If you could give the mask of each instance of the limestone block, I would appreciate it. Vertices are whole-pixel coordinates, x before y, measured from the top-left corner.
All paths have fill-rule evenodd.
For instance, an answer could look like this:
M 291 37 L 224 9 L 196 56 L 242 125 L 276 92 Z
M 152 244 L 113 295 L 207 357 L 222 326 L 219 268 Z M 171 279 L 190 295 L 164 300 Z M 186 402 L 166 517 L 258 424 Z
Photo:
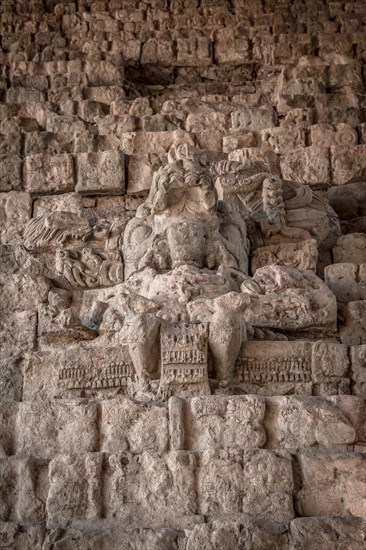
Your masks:
M 24 167 L 24 184 L 26 191 L 33 193 L 56 193 L 72 191 L 74 186 L 73 165 L 72 156 L 66 154 L 48 155 L 39 154 L 26 156 Z
M 321 182 L 326 183 L 330 183 L 330 170 L 329 149 L 324 147 L 312 146 L 304 148 L 299 148 L 286 154 L 280 156 L 280 165 L 282 178 L 312 184 Z
M 184 141 L 193 144 L 192 136 L 188 132 L 181 130 L 176 130 L 169 132 L 129 132 L 121 133 L 119 137 L 120 137 L 121 148 L 126 155 L 143 155 L 152 154 L 165 155 L 173 144 L 178 141 Z
M 315 538 L 317 547 L 322 550 L 342 550 L 346 548 L 354 550 L 362 550 L 364 545 L 364 518 L 360 517 L 308 517 L 306 518 L 297 518 L 291 521 L 290 526 L 291 547 L 295 550 L 307 550 L 314 546 Z
M 324 147 L 330 147 L 334 145 L 339 145 L 350 146 L 357 145 L 358 141 L 358 135 L 356 130 L 351 125 L 343 123 L 333 125 L 324 123 L 311 126 L 310 133 L 311 144 L 314 145 Z
M 58 454 L 67 453 L 71 454 L 96 451 L 98 442 L 97 423 L 97 407 L 95 403 L 88 403 L 84 401 L 59 401 L 42 402 L 28 401 L 20 404 L 18 416 L 18 431 L 17 452 L 27 456 L 34 456 L 40 458 L 49 459 Z
M 349 360 L 346 346 L 336 343 L 323 341 L 319 341 L 315 342 L 312 348 L 312 368 L 313 380 L 317 382 L 323 382 L 329 379 L 334 379 L 347 376 L 349 365 Z
M 21 361 L 20 357 L 13 356 L 14 350 L 12 349 L 8 351 L 12 354 L 7 355 L 3 349 L 2 351 L 0 361 L 0 402 L 20 401 L 22 393 L 22 378 Z M 20 350 L 21 354 L 24 350 Z
M 34 459 L 9 457 L 0 460 L 0 519 L 3 521 L 15 521 L 37 523 L 45 521 L 45 507 L 44 503 L 47 493 L 47 465 Z
M 361 345 L 357 346 L 351 346 L 350 350 L 351 368 L 352 392 L 358 396 L 366 399 L 366 345 Z
M 364 181 L 366 177 L 366 145 L 344 146 L 346 145 L 337 145 L 330 148 L 333 179 L 334 185 L 342 185 L 348 183 L 360 181 Z
M 90 453 L 81 455 L 72 455 L 62 454 L 53 459 L 49 465 L 49 490 L 46 503 L 47 521 L 48 526 L 66 525 L 73 521 L 82 520 L 95 520 L 100 517 L 102 501 L 101 486 L 101 474 L 103 455 L 98 453 Z
M 89 86 L 114 86 L 123 84 L 123 71 L 121 66 L 114 65 L 113 63 L 107 60 L 103 60 L 99 61 L 86 61 L 84 66 L 84 70 Z
M 0 160 L 0 191 L 5 192 L 13 190 L 20 190 L 21 186 L 21 171 L 22 163 L 21 158 L 17 155 L 1 155 Z
M 239 33 L 234 31 L 230 28 L 223 28 L 225 29 L 220 29 L 215 33 L 214 52 L 215 59 L 217 63 L 243 63 L 249 59 L 249 45 L 248 41 L 244 36 L 240 36 Z
M 298 462 L 302 485 L 296 494 L 296 507 L 300 516 L 346 516 L 353 515 L 362 517 L 365 513 L 365 504 L 364 500 L 366 488 L 366 453 L 345 453 L 308 451 L 298 454 Z
M 328 197 L 330 205 L 334 208 L 341 220 L 351 220 L 352 218 L 356 218 L 360 216 L 366 216 L 366 181 L 355 183 L 351 183 L 337 187 L 331 187 L 328 192 Z
M 45 537 L 45 527 L 41 525 L 29 525 L 31 526 L 20 525 L 14 522 L 0 522 L 0 543 L 6 548 L 10 548 L 13 550 L 31 550 L 37 548 L 41 548 Z
M 34 349 L 36 337 L 37 315 L 35 312 L 25 311 L 20 312 L 15 312 L 10 314 L 5 318 L 0 319 L 0 344 L 2 349 L 2 353 L 9 353 L 17 355 L 25 353 Z
M 261 138 L 261 142 L 263 145 L 272 149 L 277 153 L 284 153 L 288 151 L 290 152 L 297 148 L 305 147 L 305 132 L 301 129 L 290 127 L 284 128 L 280 127 L 278 128 L 272 128 L 261 130 L 260 134 Z
M 63 393 L 58 382 L 59 375 L 58 370 L 58 366 L 64 357 L 63 352 L 52 352 L 54 353 L 40 352 L 27 355 L 24 362 L 23 369 L 23 400 L 30 400 L 41 401 L 53 399 L 59 397 Z
M 277 244 L 256 248 L 253 252 L 251 263 L 251 271 L 254 276 L 257 269 L 268 265 L 279 265 L 296 268 L 302 270 L 309 270 L 316 271 L 318 255 L 317 243 L 314 239 L 310 239 L 296 243 L 285 243 Z
M 355 428 L 339 408 L 326 400 L 313 397 L 287 396 L 280 397 L 266 397 L 266 419 L 265 423 L 267 434 L 267 440 L 266 447 L 271 448 L 287 448 L 287 449 L 320 445 L 328 446 L 335 445 L 346 445 L 354 443 L 356 439 Z
M 271 395 L 284 395 L 290 393 L 311 395 L 312 383 L 311 357 L 312 349 L 312 342 L 294 342 L 262 340 L 245 342 L 243 346 L 236 364 L 235 377 L 236 384 L 247 394 Z
M 279 160 L 279 156 L 272 150 L 267 148 L 251 147 L 245 147 L 247 148 L 238 149 L 233 151 L 229 153 L 228 158 L 230 160 L 242 161 L 249 160 L 257 160 L 263 162 L 270 167 L 271 172 L 275 175 L 280 175 Z
M 364 264 L 366 264 L 366 235 L 362 233 L 350 233 L 352 234 L 344 235 L 338 238 L 332 251 L 333 253 L 333 259 L 335 263 Z M 358 274 L 361 282 L 361 266 Z
M 276 115 L 274 109 L 262 107 L 258 109 L 251 108 L 243 109 L 239 111 L 233 111 L 231 115 L 231 127 L 236 130 L 253 131 L 259 131 L 268 128 L 272 128 L 276 126 Z
M 241 547 L 256 550 L 274 548 L 277 550 L 289 550 L 289 540 L 286 523 L 274 522 L 265 522 L 261 520 L 250 519 L 244 516 L 236 521 L 228 519 L 212 521 L 212 522 L 194 526 L 192 529 L 186 531 L 187 540 L 185 550 L 195 550 L 206 547 L 211 550 L 233 550 Z
M 51 154 L 71 153 L 73 152 L 75 136 L 69 133 L 65 134 L 61 133 L 45 132 L 27 132 L 24 137 L 24 151 L 25 155 L 42 154 Z
M 165 39 L 161 39 L 157 40 L 153 38 L 144 43 L 142 47 L 141 54 L 140 62 L 143 64 L 158 64 L 164 66 L 170 66 L 173 62 L 175 55 L 174 56 L 173 41 Z
M 208 397 L 195 397 L 187 404 L 184 422 L 186 431 L 185 438 L 187 448 L 196 451 L 261 447 L 265 444 L 266 437 L 263 424 L 265 409 L 264 398 L 254 396 Z
M 0 274 L 0 287 L 3 294 L 2 302 L 3 314 L 10 314 L 18 311 L 21 312 L 27 310 L 29 311 L 37 309 L 37 304 L 47 301 L 48 292 L 50 287 L 45 277 L 37 276 L 32 276 L 25 273 L 10 275 Z
M 325 268 L 324 275 L 325 281 L 336 297 L 338 306 L 342 307 L 346 304 L 351 301 L 366 300 L 366 264 L 359 265 L 351 263 L 336 263 Z
M 229 153 L 235 150 L 250 147 L 256 147 L 256 136 L 254 132 L 246 132 L 242 131 L 241 133 L 236 133 L 232 135 L 222 136 L 223 146 L 223 153 Z
M 56 529 L 50 532 L 46 538 L 44 545 L 51 544 L 58 550 L 62 550 L 66 548 L 69 550 L 98 550 L 102 549 L 111 550 L 129 550 L 132 548 L 140 550 L 171 550 L 177 548 L 180 543 L 185 540 L 184 533 L 172 528 L 152 529 L 128 529 L 128 527 L 123 525 L 120 527 L 112 527 L 98 528 L 97 530 L 80 527 L 67 528 L 63 530 Z M 16 547 L 16 550 L 25 550 L 24 546 L 20 548 Z
M 280 125 L 284 127 L 291 127 L 295 126 L 299 128 L 309 128 L 313 124 L 315 116 L 315 110 L 312 108 L 294 108 L 289 110 L 282 120 L 280 121 Z
M 343 307 L 344 324 L 339 329 L 340 339 L 343 344 L 352 345 L 366 344 L 366 300 L 350 302 Z
M 210 42 L 207 36 L 201 36 L 196 32 L 192 32 L 185 37 L 177 37 L 176 43 L 177 45 L 177 64 L 180 65 L 199 66 L 213 63 L 212 62 L 212 56 L 210 50 Z
M 87 100 L 81 101 L 78 104 L 77 112 L 81 119 L 87 122 L 94 122 L 95 117 L 102 117 L 108 115 L 110 110 L 109 106 L 105 103 L 93 100 Z
M 229 122 L 228 117 L 225 113 L 211 111 L 211 112 L 196 114 L 189 114 L 186 120 L 186 131 L 193 133 L 199 133 L 209 129 L 215 131 L 225 131 L 228 127 Z
M 33 102 L 37 103 L 45 101 L 45 94 L 40 90 L 28 88 L 20 87 L 11 87 L 7 89 L 6 98 L 6 102 L 10 104 L 33 103 Z
M 292 495 L 292 487 L 293 483 L 290 454 L 281 455 L 269 450 L 248 450 L 223 451 L 219 453 L 208 451 L 202 452 L 198 474 L 198 496 L 200 513 L 213 518 L 225 517 L 241 513 L 260 519 L 271 519 L 277 521 L 285 521 L 293 518 Z
M 129 194 L 140 193 L 150 189 L 154 173 L 157 168 L 161 166 L 161 164 L 164 159 L 159 155 L 153 154 L 149 154 L 142 157 L 135 155 L 128 157 L 128 164 L 127 191 Z
M 243 453 L 243 478 L 244 482 L 243 509 L 242 511 L 252 517 L 258 517 L 280 521 L 290 520 L 294 517 L 292 497 L 293 485 L 291 458 L 289 454 L 263 450 L 245 450 Z
M 109 135 L 118 136 L 123 135 L 124 133 L 137 131 L 138 125 L 138 121 L 139 119 L 135 116 L 120 113 L 118 107 L 114 108 L 111 115 L 95 118 L 95 122 L 98 127 L 98 134 L 105 136 L 111 136 Z
M 174 121 L 172 118 L 158 113 L 154 115 L 145 115 L 140 117 L 139 122 L 141 130 L 149 132 L 153 132 L 170 131 L 174 130 L 181 126 L 181 121 Z
M 115 518 L 120 523 L 133 527 L 154 528 L 159 527 L 184 525 L 190 517 L 196 513 L 196 494 L 194 473 L 196 466 L 196 458 L 193 453 L 181 451 L 172 451 L 168 453 L 145 452 L 140 455 L 133 455 L 127 452 L 109 455 L 104 490 L 107 497 L 104 503 L 105 517 L 109 519 Z
M 0 135 L 0 158 L 12 155 L 17 156 L 21 155 L 21 133 L 15 133 L 13 128 L 13 132 L 6 132 L 2 135 Z
M 8 193 L 0 193 L 0 209 L 1 227 L 0 231 L 1 241 L 4 244 L 21 244 L 22 240 L 22 233 L 26 223 L 31 218 L 32 201 L 30 196 L 28 193 L 12 191 Z
M 15 452 L 16 424 L 16 420 L 19 408 L 19 404 L 10 402 L 8 403 L 0 403 L 0 456 L 4 456 L 16 454 Z
M 108 452 L 130 451 L 134 453 L 146 451 L 158 451 L 162 452 L 168 450 L 168 424 L 167 409 L 164 407 L 139 403 L 124 399 L 115 399 L 101 402 L 101 450 Z
M 77 178 L 76 191 L 86 194 L 102 193 L 123 194 L 125 187 L 124 160 L 123 152 L 109 151 L 98 153 L 82 153 L 77 156 Z
M 354 428 L 356 437 L 355 441 L 361 443 L 366 441 L 366 403 L 362 396 L 354 395 L 339 395 L 326 398 L 328 401 L 335 404 L 352 425 Z M 357 349 L 351 347 L 351 359 L 352 357 L 352 350 Z

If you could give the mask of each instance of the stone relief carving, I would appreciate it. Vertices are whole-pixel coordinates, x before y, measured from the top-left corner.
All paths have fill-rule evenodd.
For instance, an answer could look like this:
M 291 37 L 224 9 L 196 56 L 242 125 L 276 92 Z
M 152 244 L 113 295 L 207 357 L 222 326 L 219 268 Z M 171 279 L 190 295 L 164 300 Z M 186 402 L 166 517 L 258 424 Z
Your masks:
M 335 328 L 337 310 L 335 296 L 315 273 L 318 249 L 339 232 L 335 212 L 306 186 L 272 177 L 264 163 L 257 161 L 223 161 L 211 163 L 204 159 L 199 149 L 187 143 L 176 143 L 168 152 L 168 162 L 155 172 L 149 194 L 123 229 L 104 220 L 98 224 L 75 212 L 55 212 L 30 220 L 24 235 L 25 246 L 32 251 L 43 251 L 53 258 L 53 278 L 60 287 L 50 294 L 49 304 L 40 308 L 41 334 L 45 341 L 68 341 L 71 326 L 77 339 L 107 339 L 128 348 L 130 362 L 123 367 L 117 362 L 113 369 L 103 374 L 103 382 L 94 377 L 87 382 L 84 374 L 63 368 L 60 380 L 78 380 L 73 387 L 124 387 L 142 399 L 160 398 L 164 400 L 173 395 L 185 397 L 203 394 L 229 392 L 235 383 L 239 353 L 247 340 L 253 338 L 284 339 L 293 332 L 307 335 L 317 333 L 331 335 Z M 251 363 L 243 364 L 241 379 L 249 383 L 275 378 L 279 382 L 309 382 L 309 367 L 294 362 L 294 373 L 282 372 L 281 365 L 260 363 L 256 374 Z

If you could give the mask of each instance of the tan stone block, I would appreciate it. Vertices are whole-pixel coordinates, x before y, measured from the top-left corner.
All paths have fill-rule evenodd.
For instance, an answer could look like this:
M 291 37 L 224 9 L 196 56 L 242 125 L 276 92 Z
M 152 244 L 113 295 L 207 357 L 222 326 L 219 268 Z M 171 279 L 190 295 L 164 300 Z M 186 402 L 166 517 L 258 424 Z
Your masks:
M 280 175 L 279 160 L 279 156 L 273 150 L 265 148 L 253 147 L 245 147 L 247 148 L 238 149 L 230 152 L 228 156 L 229 160 L 245 161 L 246 160 L 256 160 L 263 161 L 270 169 L 272 173 L 276 175 Z
M 352 444 L 356 439 L 355 428 L 340 408 L 324 399 L 314 397 L 284 396 L 280 397 L 266 397 L 266 418 L 265 423 L 267 434 L 266 448 L 278 448 L 295 449 L 300 447 L 321 446 L 346 445 Z
M 227 129 L 229 122 L 228 117 L 225 113 L 217 112 L 206 112 L 208 113 L 193 114 L 189 114 L 186 120 L 186 131 L 193 133 L 200 133 L 206 130 L 223 131 Z
M 2 155 L 0 159 L 0 191 L 5 192 L 15 190 L 20 190 L 21 186 L 21 172 L 22 162 L 21 158 L 17 155 Z
M 42 402 L 28 401 L 20 404 L 18 415 L 18 423 L 17 454 L 30 455 L 38 458 L 49 459 L 56 455 L 65 453 L 72 454 L 96 451 L 98 443 L 97 420 L 98 413 L 96 403 L 90 403 L 83 401 L 58 400 L 53 402 Z
M 353 393 L 365 399 L 366 399 L 366 345 L 361 345 L 357 346 L 350 346 L 351 371 L 352 389 Z
M 36 337 L 37 315 L 35 312 L 26 311 L 10 313 L 6 318 L 4 316 L 0 321 L 0 344 L 2 348 L 2 353 L 10 353 L 16 355 L 22 354 L 32 350 L 35 346 Z
M 363 233 L 350 233 L 350 234 L 342 236 L 338 238 L 332 251 L 333 253 L 333 259 L 336 264 L 339 263 L 362 264 L 366 264 L 366 235 Z
M 299 148 L 290 153 L 285 154 L 280 156 L 280 163 L 282 178 L 312 184 L 321 182 L 324 183 L 330 183 L 330 170 L 329 149 L 316 146 Z
M 327 398 L 327 400 L 335 404 L 352 425 L 355 428 L 356 442 L 366 442 L 366 402 L 361 396 L 355 395 L 338 395 Z M 352 371 L 352 360 L 353 356 L 352 351 L 356 349 L 356 357 L 357 355 L 357 348 L 350 347 L 351 365 L 351 373 Z M 357 363 L 357 358 L 354 362 Z M 365 350 L 365 356 L 366 354 L 366 348 Z
M 357 345 L 366 344 L 366 300 L 359 301 L 348 302 L 343 308 L 344 324 L 339 327 L 339 331 L 341 342 L 348 345 Z
M 360 265 L 352 263 L 336 263 L 325 268 L 324 273 L 324 280 L 336 297 L 338 306 L 341 307 L 347 303 L 353 301 L 366 300 L 366 285 L 365 272 L 366 264 Z
M 256 136 L 254 132 L 243 132 L 243 133 L 231 135 L 223 136 L 222 140 L 223 142 L 223 153 L 230 153 L 235 150 L 249 147 L 255 147 L 257 142 L 256 141 Z
M 9 349 L 9 354 L 6 353 L 4 348 L 1 353 L 0 364 L 0 402 L 5 402 L 20 401 L 22 394 L 22 381 L 21 358 L 11 355 L 14 353 L 14 349 Z M 20 350 L 21 354 L 25 350 Z
M 322 550 L 342 550 L 346 548 L 354 550 L 362 550 L 364 545 L 364 518 L 360 517 L 308 517 L 306 518 L 297 518 L 291 521 L 290 526 L 290 534 L 293 548 L 297 550 L 307 550 L 315 545 L 315 538 L 317 547 Z
M 182 451 L 172 451 L 168 453 L 145 452 L 135 456 L 128 452 L 109 455 L 107 459 L 107 465 L 104 490 L 107 497 L 104 502 L 105 518 L 110 519 L 114 518 L 120 523 L 133 527 L 146 528 L 153 528 L 173 526 L 185 526 L 197 512 L 196 492 L 194 472 L 196 467 L 196 458 L 194 453 Z
M 13 129 L 13 132 L 7 132 L 3 135 L 0 135 L 0 158 L 4 156 L 17 156 L 21 155 L 21 133 L 15 133 Z
M 331 188 L 328 191 L 328 197 L 330 204 L 335 210 L 340 218 L 344 220 L 352 219 L 361 216 L 366 216 L 366 182 L 358 182 Z
M 167 409 L 161 406 L 138 403 L 125 399 L 102 401 L 101 406 L 101 450 L 108 452 L 130 451 L 134 453 L 146 451 L 158 451 L 162 452 L 168 450 L 168 424 Z
M 31 525 L 27 526 L 23 525 L 20 529 L 20 525 L 14 522 L 0 522 L 0 539 L 3 545 L 7 548 L 12 548 L 12 550 L 31 550 L 37 548 L 41 548 L 45 538 L 45 526 L 41 525 Z
M 24 163 L 24 184 L 26 191 L 33 193 L 55 193 L 72 191 L 74 186 L 73 167 L 72 156 L 66 154 L 48 155 L 39 154 L 27 156 Z
M 80 153 L 77 157 L 76 161 L 77 165 L 77 178 L 76 191 L 86 194 L 114 193 L 119 194 L 124 193 L 125 187 L 124 160 L 124 156 L 122 152 L 112 151 L 107 151 L 99 153 Z
M 340 145 L 331 147 L 330 151 L 333 177 L 333 183 L 336 185 L 342 185 L 346 183 L 361 181 L 364 181 L 366 177 L 366 145 L 362 145 L 348 146 Z
M 333 378 L 343 377 L 347 376 L 349 365 L 349 360 L 346 346 L 337 343 L 322 341 L 319 340 L 312 345 L 312 370 L 313 380 L 317 382 L 323 382 Z
M 280 122 L 281 127 L 290 127 L 295 126 L 299 128 L 309 128 L 313 124 L 315 116 L 315 110 L 312 108 L 298 108 L 294 108 L 289 110 L 282 120 Z
M 60 397 L 62 393 L 58 383 L 58 365 L 64 358 L 63 352 L 57 351 L 53 351 L 53 353 L 39 352 L 27 355 L 24 361 L 23 370 L 23 392 L 22 396 L 23 400 L 30 400 L 41 401 L 53 399 Z
M 218 453 L 206 451 L 202 453 L 198 471 L 198 497 L 200 513 L 213 519 L 228 517 L 242 513 L 247 516 L 263 520 L 270 518 L 275 521 L 288 521 L 294 517 L 292 502 L 293 481 L 290 455 L 285 453 L 281 454 L 268 450 L 258 449 L 260 450 L 228 451 L 222 451 Z
M 231 115 L 231 127 L 236 130 L 241 129 L 245 131 L 257 131 L 268 128 L 273 128 L 276 124 L 276 115 L 274 110 L 266 107 L 260 108 L 249 108 L 238 111 L 233 111 Z
M 366 454 L 360 453 L 343 453 L 310 451 L 298 455 L 298 460 L 302 485 L 300 490 L 296 494 L 296 507 L 300 516 L 347 516 L 352 515 L 361 516 L 365 515 L 365 506 L 364 499 L 366 488 Z
M 289 127 L 285 128 L 278 127 L 280 128 L 273 128 L 262 130 L 260 132 L 262 144 L 267 147 L 274 150 L 277 153 L 282 153 L 293 150 L 300 147 L 305 147 L 305 132 L 301 129 Z
M 244 448 L 262 447 L 266 439 L 263 423 L 265 411 L 265 403 L 263 398 L 254 396 L 210 397 L 203 396 L 194 398 L 187 403 L 184 416 L 184 423 L 186 431 L 185 441 L 188 449 L 197 451 Z
M 14 521 L 28 523 L 40 523 L 45 521 L 45 508 L 44 503 L 47 493 L 47 465 L 41 462 L 28 458 L 18 458 L 8 457 L 0 460 L 0 518 L 4 521 Z
M 16 454 L 16 421 L 19 407 L 18 403 L 11 402 L 7 403 L 0 403 L 0 456 L 6 456 Z
M 235 36 L 236 33 L 230 28 L 226 28 L 220 29 L 215 33 L 214 51 L 215 61 L 218 63 L 243 63 L 249 59 L 249 45 L 248 41 L 245 37 Z
M 357 145 L 358 141 L 358 135 L 356 130 L 351 125 L 343 123 L 334 125 L 330 124 L 319 124 L 311 126 L 310 133 L 311 144 L 323 147 L 330 147 L 334 145 L 341 145 L 348 146 Z
M 12 312 L 28 310 L 37 310 L 37 304 L 47 301 L 48 292 L 50 287 L 45 277 L 37 276 L 32 276 L 25 273 L 17 274 L 10 275 L 0 274 L 0 287 L 3 293 L 2 306 L 4 314 L 11 314 Z
M 1 230 L 0 228 L 1 242 L 4 244 L 22 244 L 22 233 L 28 220 L 30 219 L 32 210 L 32 201 L 30 196 L 28 193 L 12 191 L 8 193 L 0 193 L 0 208 Z
M 6 97 L 6 102 L 11 104 L 30 103 L 34 102 L 36 103 L 45 101 L 45 95 L 42 91 L 35 89 L 31 89 L 20 87 L 12 87 L 7 90 Z
M 90 453 L 81 455 L 72 455 L 62 454 L 53 459 L 49 465 L 49 490 L 46 503 L 47 521 L 48 526 L 66 525 L 77 520 L 87 520 L 92 521 L 98 519 L 101 515 L 102 498 L 101 475 L 103 455 L 99 453 Z

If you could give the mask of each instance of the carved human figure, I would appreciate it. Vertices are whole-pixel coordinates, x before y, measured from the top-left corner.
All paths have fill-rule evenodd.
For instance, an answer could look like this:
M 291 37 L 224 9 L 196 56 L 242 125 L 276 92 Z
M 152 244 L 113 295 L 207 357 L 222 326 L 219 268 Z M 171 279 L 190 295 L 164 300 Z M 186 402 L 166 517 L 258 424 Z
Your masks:
M 308 239 L 311 235 L 307 228 L 290 224 L 288 212 L 291 206 L 305 204 L 313 208 L 308 189 L 295 184 L 291 192 L 287 192 L 284 182 L 259 169 L 258 163 L 248 166 L 220 163 L 212 167 L 203 162 L 199 150 L 187 144 L 178 144 L 170 150 L 167 164 L 155 173 L 148 199 L 137 210 L 136 217 L 129 222 L 124 233 L 123 248 L 125 279 L 112 305 L 123 312 L 125 320 L 124 332 L 141 391 L 148 392 L 151 378 L 159 377 L 159 333 L 161 323 L 208 323 L 208 347 L 212 357 L 214 377 L 218 380 L 219 391 L 226 390 L 232 383 L 234 365 L 241 346 L 247 335 L 247 324 L 266 329 L 285 331 L 314 328 L 331 332 L 335 321 L 336 312 L 334 296 L 313 272 L 278 266 L 259 268 L 252 279 L 248 274 L 248 243 L 243 213 L 257 214 L 259 232 L 264 242 L 295 242 Z M 242 211 L 219 199 L 214 183 L 215 176 L 219 185 L 238 190 L 236 200 L 242 199 Z M 322 211 L 323 222 L 328 215 Z

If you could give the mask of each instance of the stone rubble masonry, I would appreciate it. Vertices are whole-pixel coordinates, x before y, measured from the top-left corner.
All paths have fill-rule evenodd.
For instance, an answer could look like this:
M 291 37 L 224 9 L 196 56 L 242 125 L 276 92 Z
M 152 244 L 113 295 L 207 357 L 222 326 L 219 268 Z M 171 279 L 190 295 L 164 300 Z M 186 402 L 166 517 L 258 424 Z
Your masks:
M 364 0 L 311 1 L 113 0 L 2 0 L 0 7 L 1 58 L 0 91 L 0 287 L 2 291 L 0 325 L 0 547 L 15 550 L 194 550 L 275 549 L 282 550 L 364 550 L 366 531 L 366 91 L 366 10 Z M 167 161 L 169 148 L 179 140 L 200 146 L 205 160 L 262 160 L 282 179 L 305 183 L 328 200 L 340 219 L 341 235 L 331 236 L 327 252 L 319 250 L 325 281 L 337 299 L 338 331 L 328 337 L 295 335 L 295 340 L 272 341 L 267 332 L 259 340 L 247 342 L 240 354 L 235 375 L 235 395 L 172 397 L 167 401 L 146 403 L 119 395 L 118 388 L 94 390 L 59 388 L 59 368 L 64 364 L 81 365 L 92 358 L 97 367 L 126 350 L 106 338 L 100 348 L 83 343 L 46 344 L 40 337 L 56 265 L 51 255 L 25 249 L 23 233 L 29 221 L 46 214 L 51 217 L 42 237 L 53 234 L 52 215 L 66 210 L 74 215 L 72 224 L 66 218 L 64 230 L 80 219 L 97 229 L 95 243 L 105 235 L 105 219 L 113 222 L 109 242 L 115 244 L 149 191 L 154 172 Z M 88 320 L 96 290 L 77 290 L 67 311 L 80 307 Z M 288 358 L 287 376 L 280 379 L 271 367 Z M 264 368 L 263 376 L 247 367 Z M 296 365 L 305 368 L 296 379 Z

